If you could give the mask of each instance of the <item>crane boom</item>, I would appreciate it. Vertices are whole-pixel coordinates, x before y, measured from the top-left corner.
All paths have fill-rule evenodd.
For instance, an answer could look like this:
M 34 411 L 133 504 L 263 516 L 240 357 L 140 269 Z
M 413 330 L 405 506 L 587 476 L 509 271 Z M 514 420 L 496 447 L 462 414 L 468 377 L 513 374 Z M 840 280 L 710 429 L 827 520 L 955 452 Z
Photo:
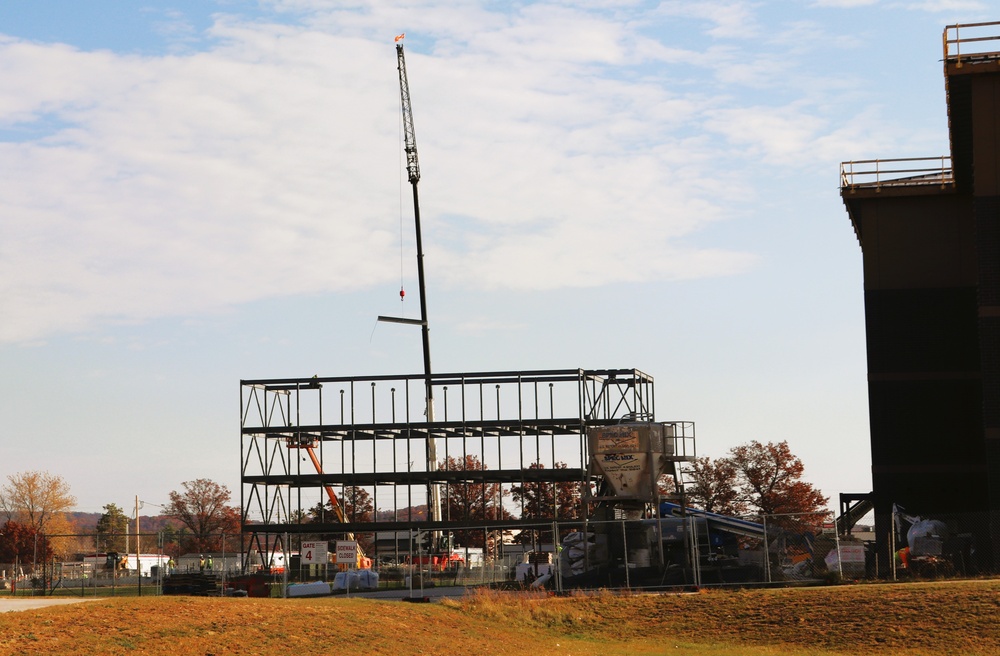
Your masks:
M 346 523 L 347 521 L 340 502 L 331 485 L 323 485 L 335 515 L 340 523 Z M 323 474 L 323 470 L 320 462 L 315 453 L 314 447 L 310 444 L 305 444 L 304 447 L 315 469 L 318 474 Z
M 288 438 L 285 445 L 290 449 L 305 449 L 317 473 L 323 475 L 323 469 L 320 461 L 315 452 L 315 445 L 314 441 Z M 331 507 L 339 523 L 347 523 L 347 518 L 344 512 L 343 507 L 336 495 L 331 485 L 324 485 Z M 357 565 L 358 569 L 370 569 L 373 563 L 371 558 L 366 555 L 363 549 L 358 545 Z M 355 540 L 354 533 L 346 533 L 347 540 Z
M 417 256 L 417 266 L 422 335 L 422 345 L 425 377 L 426 417 L 428 424 L 434 424 L 434 408 L 429 337 L 429 328 L 427 314 L 421 226 L 419 205 L 418 186 L 420 175 L 411 104 L 406 71 L 403 45 L 397 36 L 396 44 L 404 133 L 404 149 L 406 154 L 408 178 L 412 188 Z M 429 517 L 430 521 L 437 522 L 441 520 L 441 509 L 440 492 L 437 485 L 430 483 L 428 487 Z M 429 428 L 427 441 L 426 464 L 428 473 L 437 469 L 436 440 Z
M 396 44 L 402 108 L 404 137 L 404 148 L 407 160 L 407 169 L 409 182 L 414 185 L 419 181 L 420 175 L 410 97 L 406 72 L 404 52 L 402 43 Z

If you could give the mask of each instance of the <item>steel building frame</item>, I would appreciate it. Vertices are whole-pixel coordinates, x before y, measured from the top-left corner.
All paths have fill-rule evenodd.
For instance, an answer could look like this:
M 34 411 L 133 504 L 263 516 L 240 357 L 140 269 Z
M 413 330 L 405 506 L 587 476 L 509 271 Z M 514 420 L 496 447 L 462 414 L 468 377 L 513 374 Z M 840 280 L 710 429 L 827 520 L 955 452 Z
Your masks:
M 243 532 L 269 544 L 284 534 L 334 534 L 413 530 L 445 531 L 474 528 L 515 528 L 540 521 L 538 517 L 455 519 L 445 516 L 433 523 L 413 510 L 428 501 L 430 486 L 482 485 L 509 491 L 519 484 L 579 482 L 588 491 L 586 428 L 635 420 L 651 421 L 655 415 L 653 378 L 636 369 L 560 370 L 435 374 L 430 377 L 437 406 L 433 423 L 425 420 L 426 375 L 292 378 L 241 381 L 241 499 Z M 346 485 L 363 487 L 371 495 L 377 512 L 374 521 L 304 522 L 306 511 L 324 502 L 324 486 L 332 486 L 340 497 Z M 694 455 L 693 423 L 677 421 L 680 449 Z M 428 439 L 434 438 L 441 463 L 451 459 L 462 466 L 439 469 L 427 466 Z M 319 457 L 320 472 L 301 453 L 306 445 Z M 475 458 L 483 467 L 466 469 L 467 457 Z

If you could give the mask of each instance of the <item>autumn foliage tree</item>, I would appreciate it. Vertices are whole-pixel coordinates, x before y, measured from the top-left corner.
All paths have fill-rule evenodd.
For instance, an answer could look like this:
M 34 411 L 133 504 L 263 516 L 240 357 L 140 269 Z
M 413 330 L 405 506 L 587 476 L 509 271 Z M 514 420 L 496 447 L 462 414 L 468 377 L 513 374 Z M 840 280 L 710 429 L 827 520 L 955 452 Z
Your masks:
M 824 511 L 828 500 L 808 482 L 801 480 L 804 472 L 804 466 L 800 459 L 792 454 L 787 442 L 763 444 L 755 441 L 732 448 L 728 459 L 736 471 L 736 480 L 742 499 L 752 511 L 765 515 L 805 514 Z
M 68 483 L 60 477 L 45 472 L 29 471 L 8 475 L 8 483 L 0 488 L 0 512 L 9 520 L 14 521 L 43 533 L 51 521 L 57 516 L 69 511 L 76 504 L 76 498 L 71 494 Z
M 689 482 L 685 489 L 687 500 L 693 505 L 709 512 L 727 515 L 741 515 L 748 509 L 737 485 L 735 465 L 728 459 L 724 458 L 713 461 L 707 457 L 700 457 L 690 463 L 686 469 L 685 476 Z
M 345 519 L 349 523 L 372 523 L 375 518 L 375 508 L 370 494 L 363 487 L 353 486 L 344 486 L 338 496 L 338 500 Z M 316 504 L 306 512 L 305 521 L 309 523 L 331 523 L 340 521 L 330 502 Z M 360 548 L 367 554 L 373 553 L 374 545 L 374 533 L 358 533 L 353 536 L 358 542 Z M 322 539 L 330 537 L 318 534 L 309 534 L 310 539 Z M 332 539 L 346 539 L 346 534 L 334 534 Z
M 62 477 L 39 471 L 28 471 L 9 475 L 6 484 L 0 487 L 0 513 L 7 520 L 28 528 L 34 535 L 45 536 L 46 549 L 56 556 L 67 557 L 73 552 L 77 542 L 69 536 L 77 530 L 67 514 L 76 503 L 68 484 Z
M 551 482 L 547 481 L 525 481 L 513 486 L 511 492 L 513 501 L 520 505 L 522 520 L 541 519 L 570 519 L 579 517 L 581 509 L 581 482 L 577 481 Z M 537 529 L 524 529 L 515 538 L 515 542 L 526 544 L 531 543 L 552 541 L 551 530 Z M 533 463 L 526 469 L 531 470 L 544 470 L 544 463 Z M 553 469 L 567 469 L 566 463 L 556 462 Z
M 223 550 L 223 535 L 227 536 L 226 545 L 231 545 L 230 539 L 239 536 L 241 530 L 240 509 L 229 505 L 231 494 L 228 488 L 209 479 L 197 479 L 182 483 L 183 492 L 173 491 L 169 492 L 169 504 L 161 511 L 161 515 L 175 519 L 190 531 L 190 534 L 181 533 L 182 549 L 191 552 L 207 552 Z
M 829 500 L 809 483 L 803 480 L 804 466 L 800 459 L 791 453 L 787 441 L 764 444 L 755 440 L 732 448 L 727 456 L 713 461 L 703 457 L 697 460 L 685 471 L 690 482 L 686 487 L 687 497 L 693 505 L 712 512 L 735 515 L 749 513 L 776 517 L 773 522 L 787 524 L 817 524 Z
M 755 441 L 731 449 L 730 456 L 737 471 L 737 479 L 747 505 L 762 515 L 770 516 L 769 523 L 796 533 L 815 530 L 822 523 L 828 498 L 824 496 L 809 483 L 801 480 L 804 469 L 803 462 L 791 453 L 787 442 L 763 444 Z
M 18 562 L 22 564 L 43 563 L 49 560 L 53 555 L 49 540 L 45 536 L 31 526 L 8 519 L 4 524 L 0 525 L 0 563 L 11 564 Z
M 446 492 L 442 496 L 442 513 L 444 521 L 477 521 L 504 520 L 513 518 L 512 514 L 503 507 L 503 498 L 510 495 L 509 490 L 504 490 L 499 483 L 479 482 L 483 475 L 472 474 L 465 480 L 458 480 L 444 486 Z M 438 466 L 440 470 L 458 472 L 462 471 L 477 472 L 486 469 L 477 456 L 468 455 L 463 458 L 449 457 Z M 482 547 L 486 544 L 483 530 L 461 530 L 455 532 L 455 544 L 461 546 Z

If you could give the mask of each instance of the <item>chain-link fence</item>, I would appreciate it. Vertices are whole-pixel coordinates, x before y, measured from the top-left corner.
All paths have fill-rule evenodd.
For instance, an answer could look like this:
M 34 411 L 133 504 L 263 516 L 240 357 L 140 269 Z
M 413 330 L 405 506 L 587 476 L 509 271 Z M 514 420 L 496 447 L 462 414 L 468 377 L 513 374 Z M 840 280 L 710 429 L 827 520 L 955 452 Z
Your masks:
M 198 553 L 181 553 L 180 544 L 168 542 L 165 534 L 161 532 L 124 536 L 107 536 L 93 533 L 48 535 L 40 533 L 12 562 L 0 562 L 0 592 L 15 596 L 141 596 L 162 594 L 169 591 L 169 584 L 179 576 L 195 574 L 213 583 L 200 588 L 223 593 L 225 578 L 241 574 L 245 568 L 241 536 L 229 534 L 214 535 L 207 542 L 218 547 L 218 551 Z
M 529 525 L 470 528 L 452 532 L 404 531 L 354 536 L 373 563 L 363 574 L 345 572 L 356 567 L 336 564 L 336 541 L 317 536 L 269 536 L 253 548 L 242 536 L 219 536 L 220 551 L 180 553 L 166 551 L 161 534 L 143 534 L 137 554 L 133 535 L 130 551 L 107 551 L 94 535 L 52 536 L 86 548 L 70 554 L 49 554 L 0 564 L 0 592 L 12 595 L 106 596 L 168 594 L 250 594 L 254 596 L 283 596 L 298 583 L 325 582 L 332 591 L 377 590 L 419 591 L 442 586 L 544 587 L 561 591 L 579 588 L 635 589 L 832 582 L 849 580 L 963 577 L 992 574 L 995 569 L 989 517 L 986 513 L 925 517 L 909 515 L 900 508 L 878 528 L 871 515 L 849 528 L 839 527 L 832 512 L 733 517 L 665 504 L 657 518 L 620 513 L 617 519 L 600 521 L 558 520 Z M 303 545 L 325 544 L 321 561 L 310 559 Z
M 832 513 L 735 517 L 678 508 L 654 518 L 628 517 L 603 521 L 558 521 L 535 530 L 537 538 L 525 548 L 511 568 L 513 582 L 529 585 L 544 585 L 558 589 L 591 588 L 661 589 L 686 586 L 741 585 L 864 577 L 864 543 L 837 535 Z
M 340 585 L 340 589 L 415 589 L 428 587 L 488 585 L 515 588 L 545 587 L 550 589 L 593 588 L 663 589 L 687 586 L 740 585 L 864 578 L 868 548 L 863 538 L 837 535 L 833 513 L 732 517 L 669 506 L 663 516 L 654 518 L 630 517 L 601 521 L 564 520 L 520 526 L 515 530 L 506 527 L 470 529 L 433 537 L 429 531 L 399 532 L 405 536 L 386 549 L 384 541 L 373 535 L 377 584 L 360 579 Z M 294 553 L 289 581 L 336 580 L 336 567 L 297 566 Z
M 890 525 L 879 527 L 884 537 L 875 536 L 880 548 L 872 547 L 874 563 L 881 577 L 894 579 L 967 577 L 996 574 L 1000 562 L 1000 520 L 992 519 L 989 513 L 949 513 L 924 516 L 909 513 L 897 505 L 892 511 Z

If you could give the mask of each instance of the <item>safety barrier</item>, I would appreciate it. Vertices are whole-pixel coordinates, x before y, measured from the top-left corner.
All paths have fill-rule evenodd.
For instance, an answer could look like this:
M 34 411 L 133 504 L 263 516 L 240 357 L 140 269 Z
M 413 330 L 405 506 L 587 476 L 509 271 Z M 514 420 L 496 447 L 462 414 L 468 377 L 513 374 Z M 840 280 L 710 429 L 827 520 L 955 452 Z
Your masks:
M 981 22 L 979 23 L 957 24 L 947 26 L 943 33 L 943 52 L 945 62 L 953 61 L 961 68 L 963 61 L 979 58 L 995 58 L 1000 55 L 1000 22 Z
M 925 158 L 904 158 L 843 161 L 840 166 L 840 183 L 841 189 L 853 190 L 859 188 L 873 188 L 878 189 L 888 186 L 938 185 L 944 186 L 953 183 L 953 175 L 950 155 Z

